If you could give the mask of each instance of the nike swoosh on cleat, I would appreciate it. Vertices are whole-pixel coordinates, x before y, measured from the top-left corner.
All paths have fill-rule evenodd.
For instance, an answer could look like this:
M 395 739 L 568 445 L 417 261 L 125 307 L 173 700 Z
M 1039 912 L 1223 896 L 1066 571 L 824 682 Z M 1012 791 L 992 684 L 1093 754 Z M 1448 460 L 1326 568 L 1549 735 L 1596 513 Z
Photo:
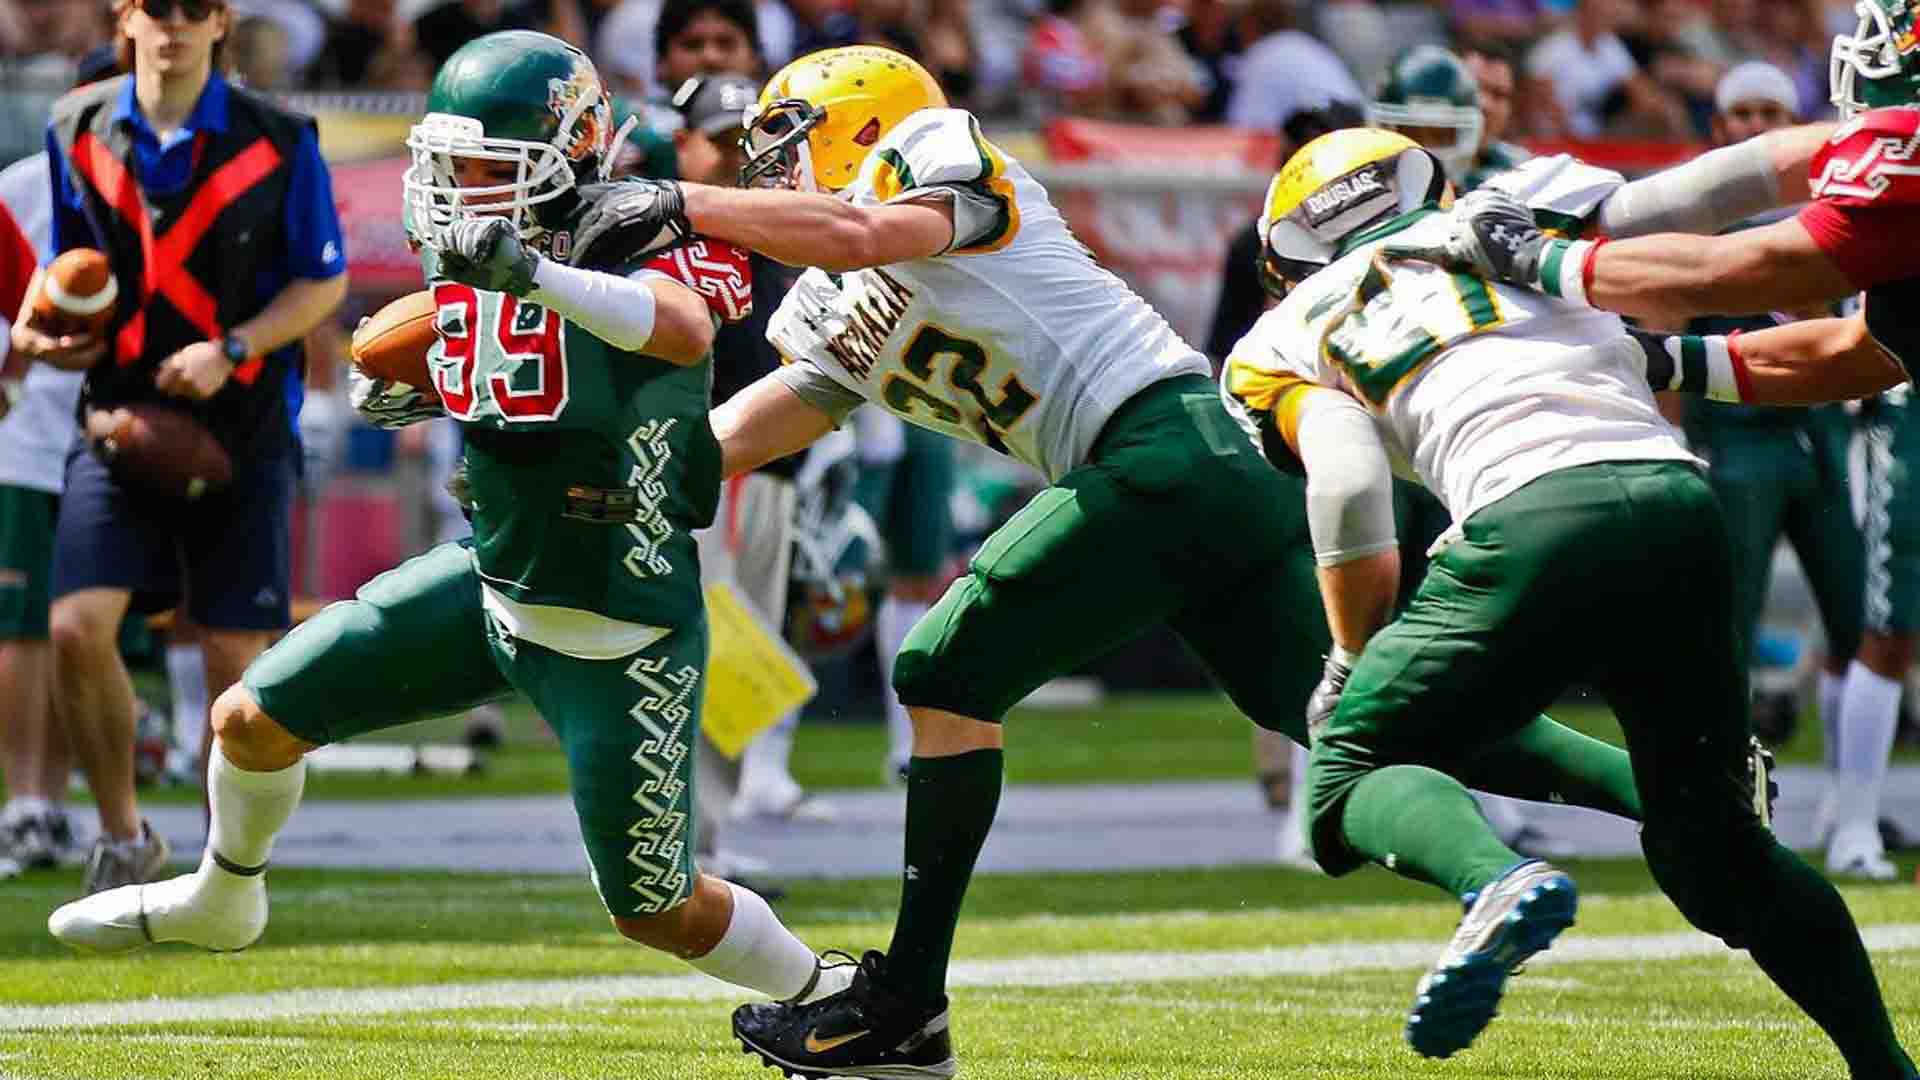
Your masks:
M 822 1054 L 870 1034 L 868 1030 L 863 1029 L 857 1031 L 823 1040 L 817 1039 L 813 1032 L 809 1032 L 803 1043 L 804 1049 L 811 1054 Z

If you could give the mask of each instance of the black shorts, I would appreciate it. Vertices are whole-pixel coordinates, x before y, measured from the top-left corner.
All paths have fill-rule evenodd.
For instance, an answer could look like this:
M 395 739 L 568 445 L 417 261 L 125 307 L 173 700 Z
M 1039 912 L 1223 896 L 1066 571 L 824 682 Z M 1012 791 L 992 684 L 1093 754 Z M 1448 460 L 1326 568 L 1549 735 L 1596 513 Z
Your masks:
M 290 511 L 296 464 L 290 449 L 237 459 L 232 486 L 192 501 L 135 494 L 119 487 L 82 437 L 69 452 L 56 530 L 51 592 L 55 601 L 67 594 L 89 588 L 129 589 L 135 613 L 151 613 L 182 605 L 195 622 L 213 629 L 278 630 L 290 625 Z

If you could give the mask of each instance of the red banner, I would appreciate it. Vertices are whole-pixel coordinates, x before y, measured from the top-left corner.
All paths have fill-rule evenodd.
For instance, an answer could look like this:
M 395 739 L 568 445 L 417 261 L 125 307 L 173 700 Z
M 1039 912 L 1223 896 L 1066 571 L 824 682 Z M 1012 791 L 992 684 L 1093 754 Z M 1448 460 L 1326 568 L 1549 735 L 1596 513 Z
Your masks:
M 405 158 L 385 158 L 332 166 L 331 173 L 335 198 L 347 250 L 352 288 L 360 292 L 378 294 L 405 294 L 423 287 L 419 261 L 409 247 L 401 222 L 402 178 L 409 161 Z

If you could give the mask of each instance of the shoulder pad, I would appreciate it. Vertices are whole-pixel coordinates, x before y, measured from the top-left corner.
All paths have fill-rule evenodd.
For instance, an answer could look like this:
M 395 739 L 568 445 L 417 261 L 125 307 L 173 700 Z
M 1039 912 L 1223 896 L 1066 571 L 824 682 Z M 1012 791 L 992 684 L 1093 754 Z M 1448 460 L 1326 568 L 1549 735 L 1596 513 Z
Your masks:
M 995 157 L 979 130 L 977 119 L 963 109 L 923 109 L 907 117 L 881 140 L 872 155 L 875 193 L 884 200 L 904 191 L 942 184 L 964 184 L 982 181 L 997 171 Z
M 1901 107 L 1871 110 L 1838 127 L 1810 162 L 1810 187 L 1816 199 L 1851 206 L 1920 206 L 1920 108 Z
M 1568 236 L 1579 236 L 1598 212 L 1601 206 L 1625 181 L 1621 173 L 1587 164 L 1565 153 L 1531 158 L 1488 180 L 1484 186 L 1504 191 L 1527 205 L 1544 230 Z

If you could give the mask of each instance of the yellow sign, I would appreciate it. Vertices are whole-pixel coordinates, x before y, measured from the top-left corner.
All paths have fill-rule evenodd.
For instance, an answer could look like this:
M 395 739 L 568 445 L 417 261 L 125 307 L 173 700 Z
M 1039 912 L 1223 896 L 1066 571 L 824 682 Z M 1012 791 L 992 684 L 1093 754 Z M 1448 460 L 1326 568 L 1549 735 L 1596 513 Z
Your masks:
M 705 683 L 702 726 L 710 741 L 729 758 L 737 758 L 751 739 L 812 698 L 818 686 L 806 665 L 741 598 L 731 583 L 720 581 L 706 585 L 705 593 L 710 633 L 710 652 Z

